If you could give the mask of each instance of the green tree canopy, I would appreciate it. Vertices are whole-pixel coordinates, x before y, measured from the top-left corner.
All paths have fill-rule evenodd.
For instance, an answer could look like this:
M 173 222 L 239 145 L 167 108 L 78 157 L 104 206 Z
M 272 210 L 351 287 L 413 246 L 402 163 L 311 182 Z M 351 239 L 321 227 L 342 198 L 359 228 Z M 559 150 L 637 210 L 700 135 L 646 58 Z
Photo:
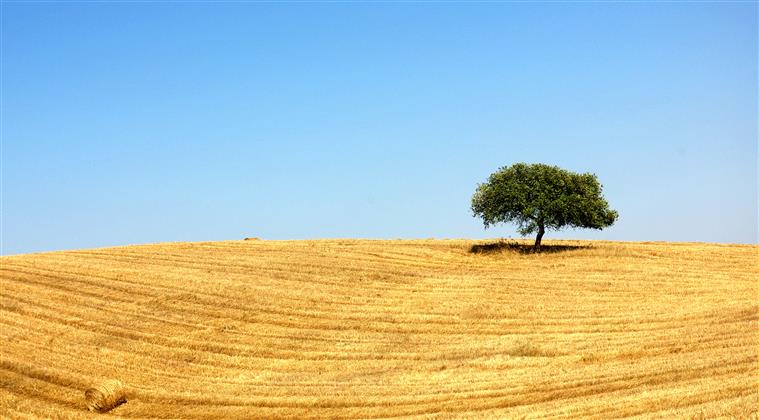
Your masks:
M 509 167 L 504 167 L 490 175 L 486 183 L 479 184 L 472 198 L 471 208 L 475 217 L 481 217 L 486 228 L 497 223 L 516 223 L 520 234 L 525 235 L 537 232 L 535 250 L 540 250 L 541 241 L 546 229 L 558 230 L 565 227 L 602 229 L 611 225 L 618 219 L 618 213 L 611 209 L 602 195 L 602 187 L 595 175 L 589 173 L 579 174 L 550 165 L 517 163 Z

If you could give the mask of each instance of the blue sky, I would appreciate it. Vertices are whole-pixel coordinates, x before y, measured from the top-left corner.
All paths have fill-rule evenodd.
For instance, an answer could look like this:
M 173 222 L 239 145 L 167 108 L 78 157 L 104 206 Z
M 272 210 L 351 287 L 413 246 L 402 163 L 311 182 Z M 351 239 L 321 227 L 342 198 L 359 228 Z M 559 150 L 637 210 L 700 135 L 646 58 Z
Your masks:
M 2 254 L 141 243 L 238 239 L 248 236 L 276 239 L 339 237 L 374 238 L 518 237 L 512 225 L 485 230 L 468 208 L 472 192 L 496 168 L 518 162 L 543 162 L 598 175 L 608 200 L 621 216 L 616 225 L 604 231 L 571 230 L 547 233 L 546 238 L 733 242 L 757 243 L 757 3 L 597 3 L 146 3 L 6 2 L 2 3 Z

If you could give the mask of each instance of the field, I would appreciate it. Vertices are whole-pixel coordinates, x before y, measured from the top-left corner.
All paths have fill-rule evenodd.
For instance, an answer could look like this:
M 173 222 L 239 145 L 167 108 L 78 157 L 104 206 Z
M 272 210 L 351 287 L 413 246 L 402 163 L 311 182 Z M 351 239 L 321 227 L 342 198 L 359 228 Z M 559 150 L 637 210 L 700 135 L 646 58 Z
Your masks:
M 747 245 L 549 241 L 545 254 L 524 254 L 519 247 L 488 246 L 487 241 L 443 240 L 349 240 L 247 241 L 160 244 L 0 257 L 0 417 L 91 418 L 84 405 L 84 389 L 108 378 L 120 379 L 127 387 L 127 401 L 108 413 L 124 417 L 182 418 L 343 417 L 515 418 L 560 417 L 756 418 L 759 405 L 759 247 Z

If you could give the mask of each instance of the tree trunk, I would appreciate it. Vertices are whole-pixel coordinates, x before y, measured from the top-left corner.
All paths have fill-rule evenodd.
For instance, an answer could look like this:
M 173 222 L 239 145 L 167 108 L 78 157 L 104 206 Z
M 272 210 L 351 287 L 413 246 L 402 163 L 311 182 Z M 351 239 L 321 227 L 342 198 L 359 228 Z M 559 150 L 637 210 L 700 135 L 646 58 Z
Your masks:
M 534 246 L 534 251 L 539 252 L 541 252 L 541 241 L 543 236 L 545 232 L 545 229 L 543 224 L 541 224 L 540 223 L 538 232 Z

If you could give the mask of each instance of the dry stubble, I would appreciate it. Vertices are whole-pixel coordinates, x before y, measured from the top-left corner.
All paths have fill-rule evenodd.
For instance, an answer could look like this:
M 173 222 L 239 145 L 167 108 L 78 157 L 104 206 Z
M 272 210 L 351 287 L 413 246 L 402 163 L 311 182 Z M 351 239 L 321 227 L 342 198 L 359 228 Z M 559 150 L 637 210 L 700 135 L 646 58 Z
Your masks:
M 548 242 L 583 247 L 534 256 L 484 247 L 471 254 L 472 240 L 379 241 L 323 240 L 315 241 L 243 241 L 165 244 L 1 257 L 0 264 L 0 417 L 88 417 L 83 391 L 104 378 L 116 378 L 130 385 L 129 401 L 110 412 L 125 417 L 441 417 L 601 417 L 757 417 L 759 368 L 758 296 L 759 246 L 672 243 Z

